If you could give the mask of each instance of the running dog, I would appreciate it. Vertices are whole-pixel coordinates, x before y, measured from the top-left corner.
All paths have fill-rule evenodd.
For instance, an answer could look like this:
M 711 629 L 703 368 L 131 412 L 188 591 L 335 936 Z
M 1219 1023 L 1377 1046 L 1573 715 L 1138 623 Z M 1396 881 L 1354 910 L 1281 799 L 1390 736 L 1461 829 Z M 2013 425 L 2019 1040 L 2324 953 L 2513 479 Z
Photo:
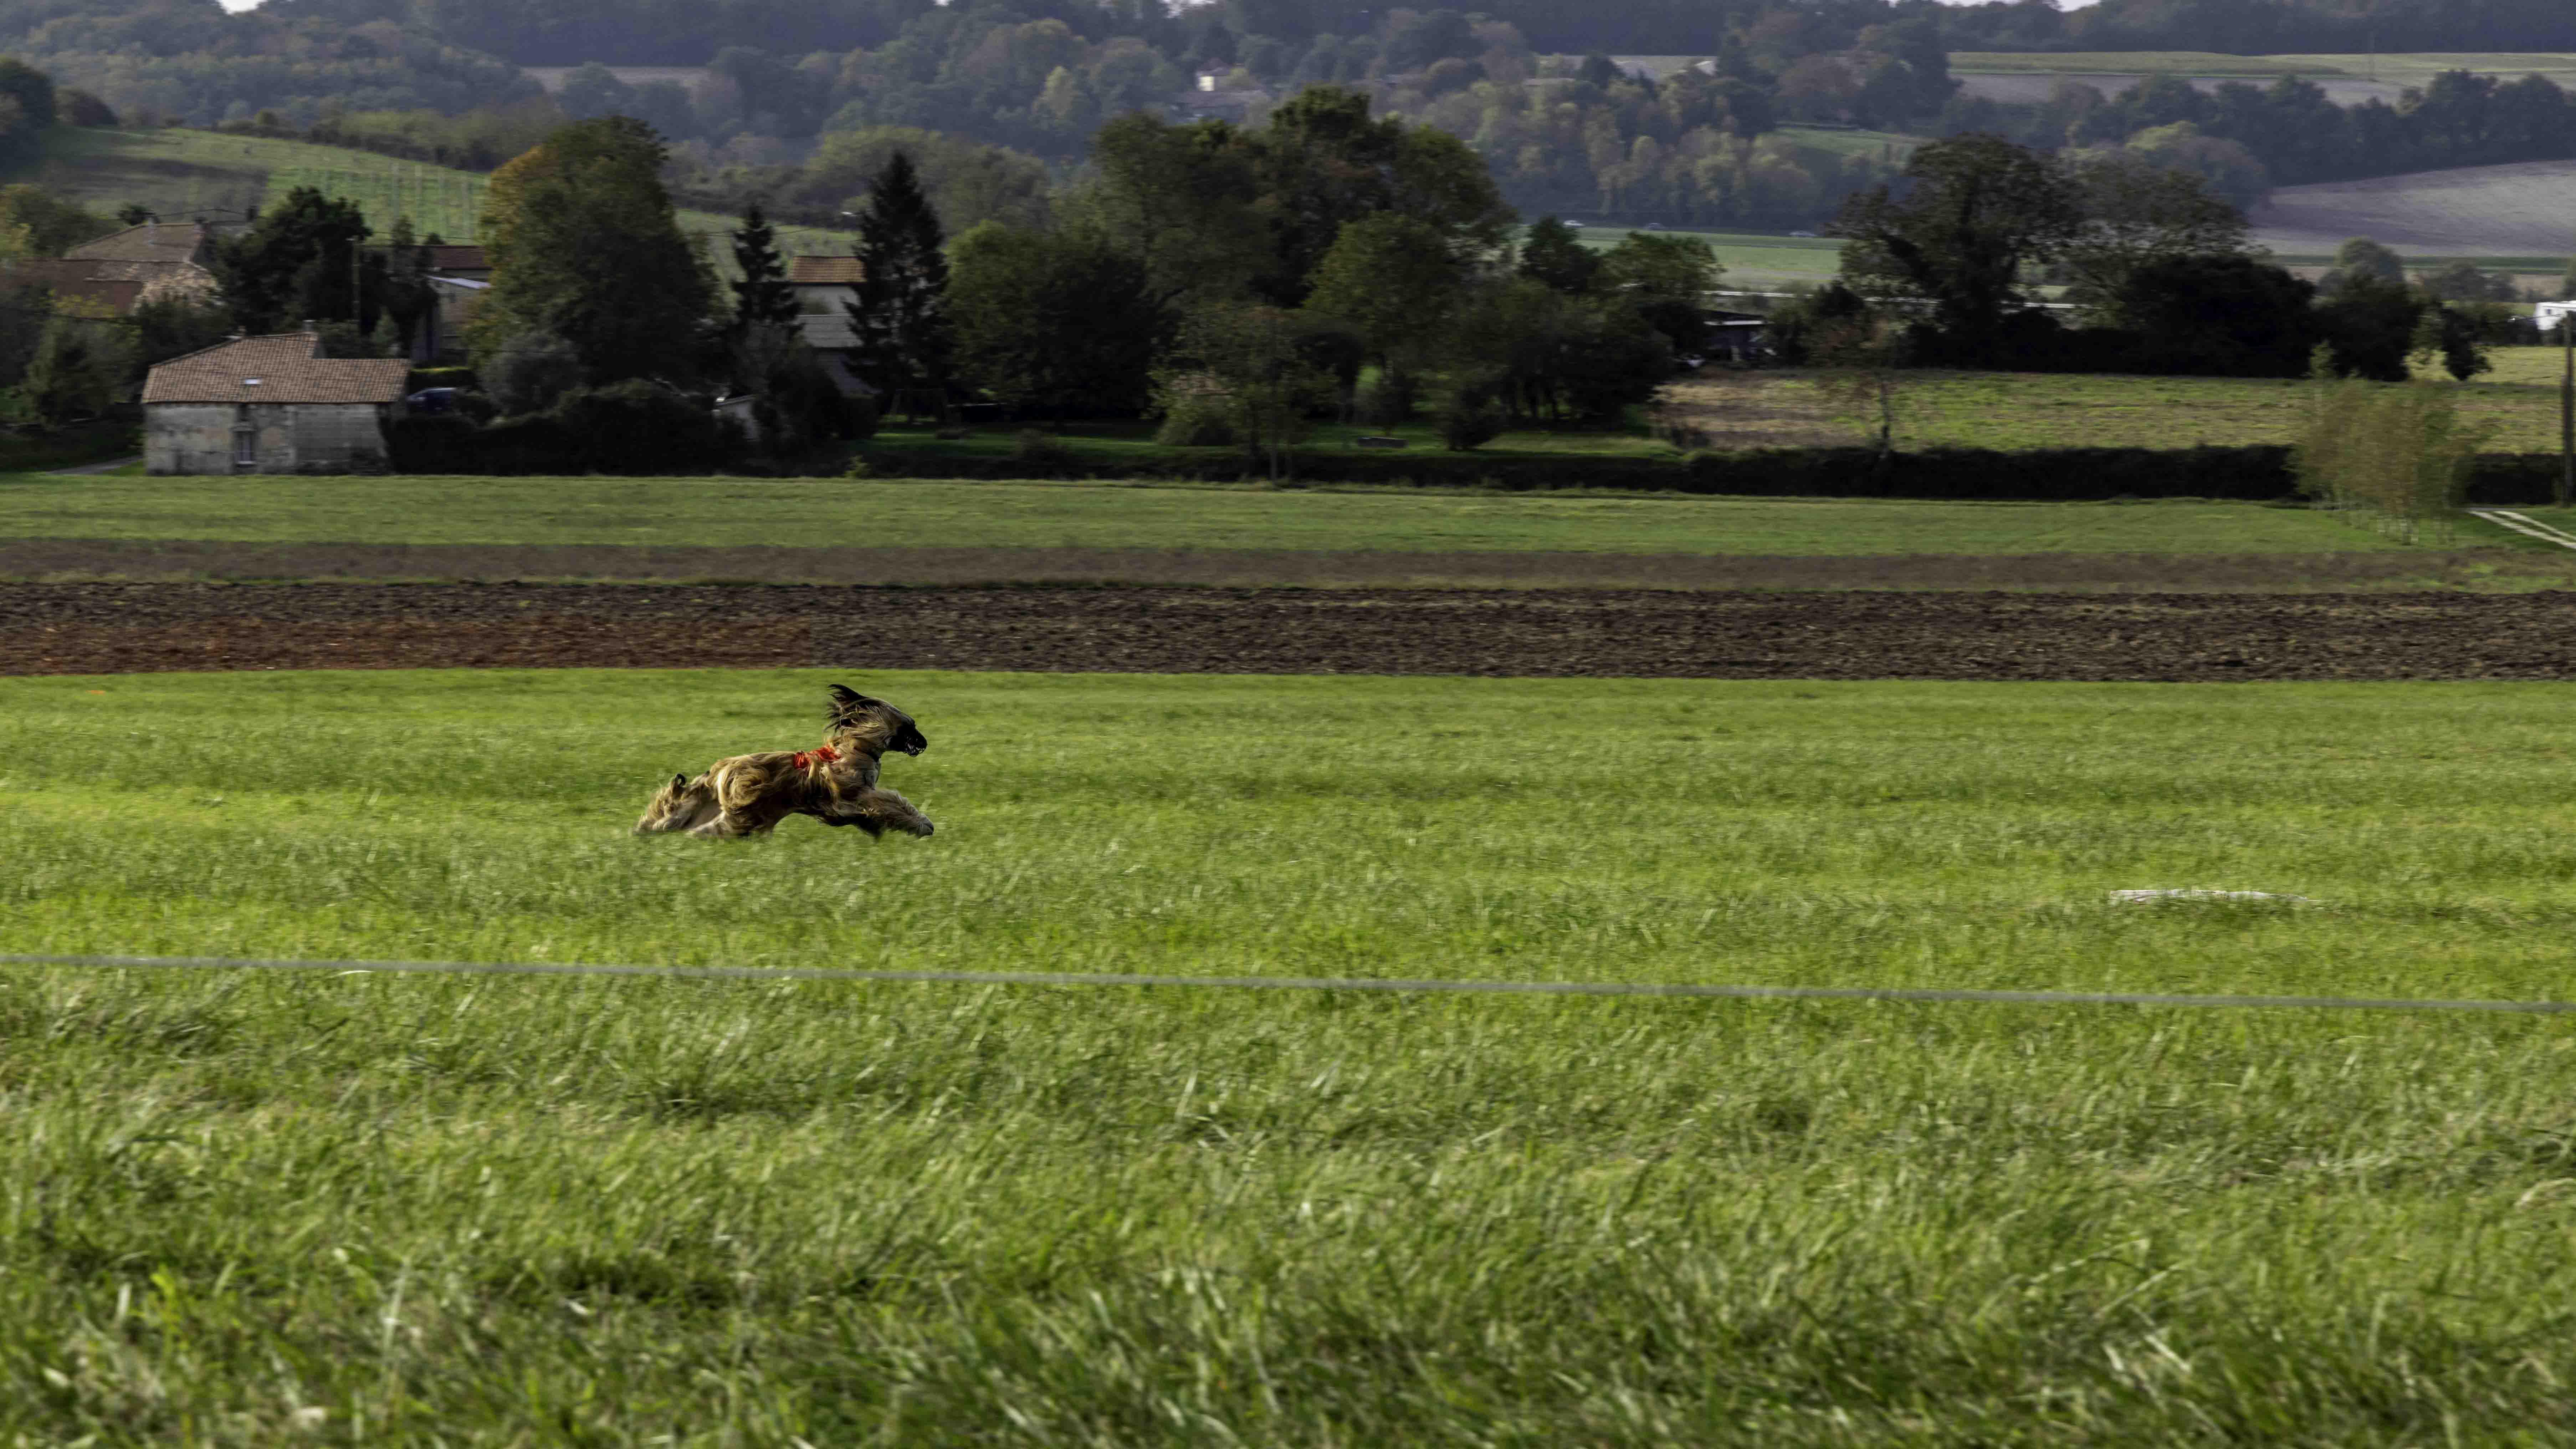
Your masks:
M 710 838 L 740 838 L 767 835 L 788 815 L 810 815 L 828 826 L 857 826 L 874 838 L 890 828 L 926 838 L 934 833 L 933 822 L 900 794 L 879 785 L 880 758 L 887 750 L 918 756 L 928 743 L 909 715 L 890 704 L 834 684 L 827 742 L 811 750 L 747 754 L 719 760 L 695 778 L 676 773 L 655 795 L 633 831 L 637 834 L 682 832 Z

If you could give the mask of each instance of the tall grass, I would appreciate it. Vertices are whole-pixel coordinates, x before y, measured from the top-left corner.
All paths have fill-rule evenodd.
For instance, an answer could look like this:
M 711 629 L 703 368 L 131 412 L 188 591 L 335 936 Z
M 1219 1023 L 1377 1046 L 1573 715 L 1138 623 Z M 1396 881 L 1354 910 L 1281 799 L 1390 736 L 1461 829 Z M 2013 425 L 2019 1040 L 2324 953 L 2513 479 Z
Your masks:
M 1389 997 L 825 984 L 6 970 L 0 1000 L 0 1438 L 36 1443 L 1347 1444 L 2550 1442 L 2576 1434 L 2567 1315 L 2576 1022 L 2355 1014 Z M 808 736 L 817 675 L 667 672 L 0 680 L 0 948 L 335 955 L 2358 990 L 2379 994 L 2562 995 L 2576 881 L 2555 803 L 2576 781 L 2554 686 L 2103 687 L 879 676 L 869 686 L 921 715 L 933 749 L 888 771 L 942 821 L 934 841 L 869 844 L 801 825 L 739 848 L 621 835 L 651 777 L 729 747 Z M 2105 887 L 2173 884 L 2291 889 L 2313 909 L 2111 907 Z
M 2493 430 L 2460 417 L 2457 387 L 2438 383 L 2379 384 L 2362 379 L 2317 379 L 2311 411 L 2295 449 L 2294 464 L 2302 493 L 2399 541 L 2450 543 L 2477 456 Z

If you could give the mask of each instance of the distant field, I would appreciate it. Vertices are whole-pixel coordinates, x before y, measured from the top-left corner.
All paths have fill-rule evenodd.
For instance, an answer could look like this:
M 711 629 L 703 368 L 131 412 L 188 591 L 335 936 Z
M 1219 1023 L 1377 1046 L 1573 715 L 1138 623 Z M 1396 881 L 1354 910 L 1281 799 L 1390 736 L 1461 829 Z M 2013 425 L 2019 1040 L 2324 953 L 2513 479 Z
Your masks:
M 1794 283 L 1818 283 L 1839 274 L 1842 240 L 1829 238 L 1797 238 L 1780 235 L 1696 230 L 1676 227 L 1662 227 L 1659 234 L 1696 237 L 1709 243 L 1726 270 L 1723 286 L 1763 290 Z M 1590 220 L 1579 236 L 1585 245 L 1598 249 L 1613 247 L 1643 226 Z
M 2291 442 L 2306 403 L 2308 384 L 2300 380 L 2183 378 L 2007 373 L 1924 372 L 1907 375 L 1900 391 L 1899 445 L 2026 449 L 2092 446 L 2158 448 Z M 1671 389 L 1675 415 L 1712 433 L 1728 446 L 1797 446 L 1851 443 L 1857 428 L 1831 411 L 1805 376 L 1787 371 L 1704 374 Z M 2551 348 L 2500 349 L 2495 373 L 2463 388 L 2464 412 L 2495 427 L 2492 451 L 2552 451 L 2558 446 L 2557 355 Z
M 2395 104 L 2408 86 L 2422 86 L 2444 70 L 2461 69 L 2511 80 L 2532 72 L 2547 75 L 2564 85 L 2576 80 L 2576 55 L 2557 53 L 2435 53 L 2239 56 L 2187 52 L 1991 53 L 1958 52 L 1950 60 L 1967 94 L 2004 102 L 2032 102 L 2045 99 L 2061 76 L 2112 93 L 2129 89 L 2151 74 L 2179 75 L 2204 92 L 2234 80 L 2261 83 L 2286 74 L 2310 78 L 2334 103 L 2348 105 L 2376 99 Z
M 2409 255 L 2483 255 L 2563 258 L 2576 242 L 2576 161 L 2550 161 L 2467 168 L 2275 189 L 2250 215 L 2258 242 L 2280 253 L 2331 253 L 2347 238 L 2366 235 Z
M 2161 73 L 2201 76 L 2276 76 L 2284 74 L 2332 75 L 2345 73 L 2342 67 L 2320 57 L 2249 56 L 2202 52 L 1952 52 L 1949 58 L 1952 73 L 2135 75 Z
M 0 172 L 6 180 L 38 180 L 95 209 L 111 211 L 136 202 L 165 216 L 237 219 L 252 208 L 266 206 L 296 186 L 310 185 L 360 204 L 380 236 L 404 209 L 414 207 L 417 230 L 436 230 L 452 241 L 469 241 L 486 178 L 481 174 L 363 151 L 299 141 L 237 136 L 180 128 L 149 131 L 63 128 L 48 139 L 44 154 Z M 784 244 L 799 251 L 839 251 L 849 246 L 849 235 L 781 224 L 777 228 Z M 711 251 L 721 270 L 732 264 L 720 237 L 737 219 L 685 210 L 678 215 L 683 229 L 719 236 Z
M 2221 503 L 2093 504 L 1906 503 L 1124 487 L 1074 484 L 723 479 L 87 478 L 0 475 L 0 539 L 203 540 L 274 543 L 721 546 L 760 545 L 983 548 L 1262 549 L 1423 552 L 1510 551 L 1807 556 L 2066 553 L 2273 554 L 2373 552 L 2395 546 L 2320 513 Z

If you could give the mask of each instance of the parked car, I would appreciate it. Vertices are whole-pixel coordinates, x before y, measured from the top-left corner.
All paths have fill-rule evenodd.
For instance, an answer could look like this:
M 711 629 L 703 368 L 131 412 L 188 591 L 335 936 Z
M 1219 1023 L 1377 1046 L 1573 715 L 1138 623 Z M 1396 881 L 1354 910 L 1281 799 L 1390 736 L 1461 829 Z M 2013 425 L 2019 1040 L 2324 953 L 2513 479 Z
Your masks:
M 462 389 L 454 387 L 433 387 L 410 394 L 404 400 L 410 412 L 427 415 L 443 414 L 455 410 L 457 398 Z

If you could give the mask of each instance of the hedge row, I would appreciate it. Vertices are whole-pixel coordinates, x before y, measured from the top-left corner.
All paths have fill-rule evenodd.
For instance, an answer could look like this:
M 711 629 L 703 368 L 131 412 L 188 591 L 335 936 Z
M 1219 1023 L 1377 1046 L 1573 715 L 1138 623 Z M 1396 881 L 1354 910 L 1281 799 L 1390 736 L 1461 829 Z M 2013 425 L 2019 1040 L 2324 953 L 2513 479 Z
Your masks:
M 2179 449 L 1931 450 L 1881 456 L 1868 449 L 1777 449 L 1699 453 L 1680 459 L 1306 453 L 1294 459 L 1293 481 L 1523 490 L 1588 489 L 1756 497 L 1830 497 L 1982 501 L 2092 501 L 2189 497 L 2252 501 L 2279 501 L 2297 492 L 2286 445 Z M 1260 478 L 1262 471 L 1198 458 L 1042 465 L 1011 458 L 964 458 L 880 450 L 866 454 L 868 476 L 997 480 L 1037 476 L 1122 480 Z M 2561 463 L 2555 455 L 2491 455 L 2482 459 L 2471 489 L 2471 502 L 2511 506 L 2550 502 Z
M 1293 482 L 1529 490 L 1591 489 L 1718 496 L 2070 502 L 2188 497 L 2273 502 L 2297 492 L 2287 446 L 2178 449 L 1935 450 L 1879 455 L 1867 449 L 1778 449 L 1696 453 L 1683 458 L 1486 456 L 1475 454 L 1302 453 L 1293 460 Z M 480 430 L 450 418 L 409 419 L 393 427 L 394 465 L 400 472 L 516 475 L 598 471 L 682 474 L 721 468 L 722 439 L 694 428 L 614 425 L 643 419 L 530 419 Z M 1192 457 L 1038 462 L 1010 457 L 968 457 L 878 448 L 863 453 L 867 477 L 1000 480 L 1040 477 L 1113 481 L 1258 479 L 1267 475 L 1235 458 Z M 2546 504 L 2554 495 L 2561 462 L 2555 454 L 2499 454 L 2482 457 L 2470 489 L 2471 503 L 2507 506 Z
M 1540 458 L 1466 454 L 1306 453 L 1295 457 L 1295 482 L 1471 487 L 1508 490 L 1589 489 L 1717 495 L 2043 501 L 2178 497 L 2275 500 L 2295 492 L 2286 447 L 2204 448 L 2181 450 L 2097 449 L 2026 452 L 1950 449 L 1880 455 L 1868 449 L 1783 449 L 1699 453 L 1678 459 L 1564 456 Z M 867 474 L 876 477 L 1003 479 L 1035 476 L 1134 480 L 1265 476 L 1249 466 L 1203 458 L 1038 464 L 1013 458 L 968 458 L 879 449 L 866 454 Z

